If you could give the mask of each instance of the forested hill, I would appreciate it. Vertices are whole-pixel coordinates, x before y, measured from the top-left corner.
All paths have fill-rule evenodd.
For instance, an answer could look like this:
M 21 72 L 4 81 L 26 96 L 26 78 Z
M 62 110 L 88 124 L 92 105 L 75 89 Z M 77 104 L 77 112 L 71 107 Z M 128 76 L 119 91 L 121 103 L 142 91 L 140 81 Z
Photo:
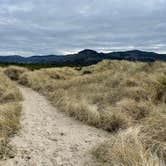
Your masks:
M 25 57 L 17 55 L 7 56 L 0 56 L 0 63 L 9 63 L 28 64 L 48 64 L 60 66 L 63 65 L 89 65 L 94 64 L 105 59 L 114 60 L 120 60 L 139 61 L 152 62 L 158 60 L 162 61 L 166 61 L 166 54 L 159 54 L 152 52 L 148 52 L 136 50 L 119 52 L 103 53 L 99 53 L 95 51 L 86 49 L 75 54 L 65 55 L 51 55 L 37 56 Z

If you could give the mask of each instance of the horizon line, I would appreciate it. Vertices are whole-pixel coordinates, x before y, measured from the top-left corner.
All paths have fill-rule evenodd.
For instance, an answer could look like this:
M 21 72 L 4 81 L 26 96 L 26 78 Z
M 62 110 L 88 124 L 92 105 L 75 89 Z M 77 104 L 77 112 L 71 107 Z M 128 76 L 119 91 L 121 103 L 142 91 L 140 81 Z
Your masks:
M 25 55 L 25 53 L 22 53 L 20 51 L 17 52 L 20 52 L 20 53 L 16 54 L 18 53 L 8 54 L 4 55 L 5 54 L 0 54 L 1 58 L 3 56 L 5 57 L 6 55 L 6 57 L 11 56 L 18 56 L 28 58 L 28 57 L 41 56 L 52 56 L 50 55 L 55 56 L 64 56 L 68 55 L 77 54 L 82 51 L 87 50 L 96 51 L 94 52 L 101 53 L 106 53 L 104 54 L 109 53 L 123 52 L 134 51 L 149 52 L 153 53 L 162 54 L 160 55 L 164 54 L 162 55 L 166 54 L 166 51 L 149 51 L 141 49 L 134 49 L 114 51 L 97 51 L 93 49 L 83 49 L 79 51 L 64 51 L 63 53 L 59 54 L 52 53 L 48 54 L 32 54 L 32 53 Z

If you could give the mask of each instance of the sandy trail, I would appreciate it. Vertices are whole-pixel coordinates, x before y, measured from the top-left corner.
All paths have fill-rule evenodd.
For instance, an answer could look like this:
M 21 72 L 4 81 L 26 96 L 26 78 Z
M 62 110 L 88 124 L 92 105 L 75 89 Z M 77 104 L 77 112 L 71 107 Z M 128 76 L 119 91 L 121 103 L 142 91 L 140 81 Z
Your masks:
M 20 87 L 20 89 L 24 97 L 23 108 L 23 112 L 21 122 L 22 128 L 19 134 L 13 138 L 12 137 L 11 143 L 17 150 L 15 158 L 4 161 L 0 165 L 7 166 L 88 166 L 97 165 L 92 159 L 90 155 L 89 150 L 96 144 L 108 138 L 109 134 L 101 130 L 91 127 L 64 115 L 64 114 L 59 112 L 42 96 L 32 90 L 28 88 Z

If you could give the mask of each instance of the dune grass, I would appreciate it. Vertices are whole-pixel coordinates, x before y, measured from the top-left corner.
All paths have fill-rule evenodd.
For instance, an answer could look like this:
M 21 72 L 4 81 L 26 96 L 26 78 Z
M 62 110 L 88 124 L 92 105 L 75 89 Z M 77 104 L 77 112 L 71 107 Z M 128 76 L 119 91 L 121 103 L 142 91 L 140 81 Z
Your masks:
M 61 111 L 83 122 L 108 131 L 116 133 L 115 139 L 108 141 L 105 145 L 99 146 L 93 154 L 102 162 L 110 164 L 114 166 L 118 165 L 133 166 L 145 166 L 147 165 L 164 166 L 163 164 L 166 160 L 166 137 L 165 139 L 166 128 L 166 63 L 162 62 L 146 63 L 122 61 L 108 61 L 104 61 L 92 66 L 79 68 L 69 68 L 71 67 L 43 69 L 32 71 L 25 71 L 21 74 L 19 76 L 18 82 L 26 86 L 28 86 L 43 94 Z M 136 151 L 130 147 L 135 147 Z
M 112 137 L 110 140 L 99 145 L 93 149 L 92 154 L 98 159 L 101 164 L 101 166 L 105 165 L 106 166 L 157 166 L 164 166 L 164 158 L 160 156 L 149 147 L 147 148 L 144 142 L 147 138 L 146 139 L 146 135 L 142 134 L 140 130 L 141 130 L 140 127 L 134 127 L 128 129 L 124 131 L 119 132 L 116 136 Z
M 19 103 L 22 99 L 22 97 L 19 91 L 16 87 L 13 82 L 12 82 L 4 75 L 2 71 L 0 71 L 0 158 L 3 159 L 7 157 L 13 156 L 13 154 L 11 152 L 11 148 L 8 143 L 9 143 L 9 138 L 15 134 L 19 128 L 19 119 L 21 110 L 21 106 Z
M 26 68 L 14 66 L 10 66 L 4 69 L 4 73 L 11 79 L 15 81 L 18 81 L 20 76 L 22 75 L 20 74 L 22 74 L 27 71 L 28 71 Z

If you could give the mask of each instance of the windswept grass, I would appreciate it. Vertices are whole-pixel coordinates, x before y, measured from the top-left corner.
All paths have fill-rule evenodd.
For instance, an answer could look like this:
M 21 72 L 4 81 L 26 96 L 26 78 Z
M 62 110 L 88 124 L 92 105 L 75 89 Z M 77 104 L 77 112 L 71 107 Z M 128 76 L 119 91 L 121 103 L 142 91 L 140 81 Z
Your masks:
M 10 66 L 4 69 L 4 73 L 11 79 L 15 81 L 18 81 L 21 74 L 22 74 L 28 70 L 25 68 L 14 66 Z
M 20 75 L 18 82 L 22 84 L 30 87 L 45 95 L 61 111 L 81 121 L 99 128 L 102 128 L 110 132 L 119 132 L 112 141 L 106 143 L 104 150 L 101 145 L 97 149 L 95 153 L 98 159 L 104 160 L 104 162 L 112 165 L 139 166 L 152 165 L 159 166 L 164 166 L 163 164 L 166 160 L 166 137 L 165 139 L 166 128 L 166 63 L 162 62 L 146 63 L 122 61 L 103 61 L 98 64 L 87 67 L 77 68 L 68 68 L 70 67 L 44 69 L 33 71 L 27 71 Z
M 8 145 L 9 139 L 12 135 L 16 133 L 19 128 L 19 119 L 21 110 L 21 106 L 18 102 L 22 100 L 22 97 L 19 91 L 13 83 L 0 71 L 0 158 L 6 158 L 6 156 L 10 156 L 9 157 L 14 154 L 11 154 L 10 146 Z
M 140 127 L 133 127 L 135 128 L 130 128 L 125 131 L 120 132 L 109 141 L 103 143 L 94 148 L 92 152 L 94 154 L 101 164 L 101 166 L 105 165 L 106 166 L 164 166 L 164 158 L 160 157 L 158 157 L 157 152 L 153 151 L 150 147 L 148 148 L 144 145 L 144 141 L 148 138 L 145 137 L 147 136 L 140 133 Z

